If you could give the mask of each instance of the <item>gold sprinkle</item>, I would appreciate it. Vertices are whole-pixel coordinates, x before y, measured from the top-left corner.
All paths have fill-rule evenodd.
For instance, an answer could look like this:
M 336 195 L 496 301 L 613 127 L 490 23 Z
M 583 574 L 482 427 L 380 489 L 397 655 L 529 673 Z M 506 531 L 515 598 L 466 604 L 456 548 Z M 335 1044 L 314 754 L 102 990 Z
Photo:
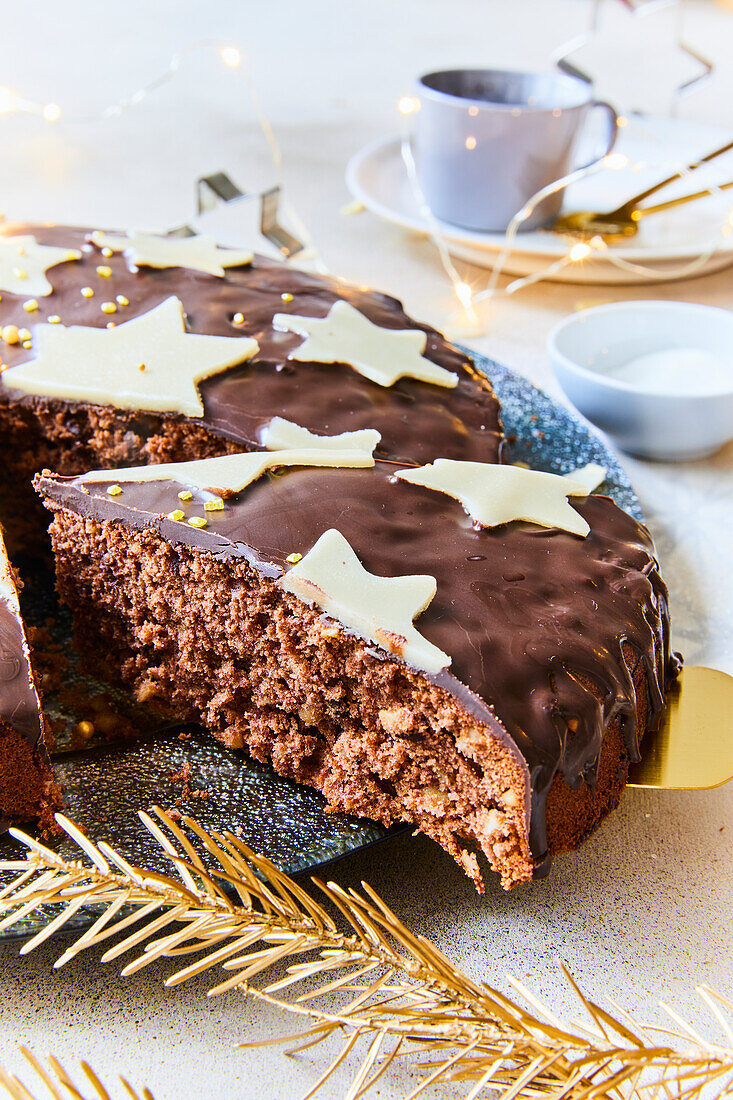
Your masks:
M 121 306 L 125 306 L 129 305 L 129 301 L 124 295 L 120 294 L 116 296 L 116 302 Z
M 15 266 L 12 270 L 13 275 L 17 278 L 21 280 L 27 279 L 27 272 L 23 269 Z
M 138 367 L 139 371 L 143 372 L 147 369 L 145 363 L 140 363 Z
M 3 326 L 2 331 L 2 338 L 5 343 L 11 345 L 17 344 L 19 341 L 19 331 L 17 326 L 11 324 Z
M 17 255 L 25 255 L 26 251 L 25 247 L 21 246 L 20 246 L 16 248 Z
M 47 319 L 48 323 L 53 324 L 58 324 L 62 321 L 59 315 L 50 315 Z
M 107 490 L 108 495 L 113 496 L 118 496 L 122 494 L 122 488 L 117 484 L 113 484 L 108 486 Z
M 167 515 L 167 519 L 180 522 L 180 521 L 184 520 L 185 516 L 184 512 L 180 509 L 176 509 Z
M 88 286 L 84 286 L 86 287 L 82 287 L 80 293 L 85 298 L 90 298 L 94 296 L 94 289 Z
M 290 564 L 296 564 L 302 560 L 302 554 L 295 552 L 287 556 L 286 561 Z
M 111 258 L 114 254 L 112 249 L 108 246 L 101 249 L 102 256 L 106 258 Z
M 32 348 L 32 342 L 30 339 L 23 341 L 22 345 L 24 349 L 28 349 Z
M 187 490 L 181 490 L 177 495 L 180 500 L 185 502 L 189 501 L 193 499 L 193 495 L 191 491 Z
M 24 311 L 29 312 L 33 312 L 38 310 L 38 303 L 36 299 L 30 299 L 23 303 L 23 307 Z
M 96 271 L 99 276 L 103 278 L 110 278 L 112 274 L 112 271 L 110 267 L 105 265 L 101 265 L 96 267 Z
M 233 324 L 243 324 L 245 319 L 243 314 L 240 312 L 234 313 L 233 320 Z
M 207 511 L 224 511 L 224 502 L 220 497 L 216 497 L 204 502 L 204 509 Z
M 285 292 L 281 294 L 281 300 L 285 302 L 290 302 L 293 300 L 293 296 L 290 292 Z
M 112 329 L 116 326 L 116 322 L 112 321 L 110 321 L 106 323 L 106 328 L 108 329 Z
M 111 314 L 117 312 L 117 306 L 114 302 L 110 301 L 106 301 L 101 304 L 101 311 L 106 314 Z
M 23 341 L 31 339 L 31 333 L 29 329 L 25 328 L 21 328 L 18 333 L 19 339 Z
M 189 525 L 195 528 L 204 528 L 209 523 L 205 517 L 196 516 L 192 516 L 188 520 Z

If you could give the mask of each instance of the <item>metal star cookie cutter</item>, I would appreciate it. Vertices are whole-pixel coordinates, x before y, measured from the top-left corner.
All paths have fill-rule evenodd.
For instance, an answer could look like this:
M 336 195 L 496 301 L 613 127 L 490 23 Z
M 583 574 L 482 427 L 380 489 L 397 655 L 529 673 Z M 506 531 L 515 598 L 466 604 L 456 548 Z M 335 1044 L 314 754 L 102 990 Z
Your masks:
M 196 213 L 198 217 L 211 211 L 221 204 L 260 201 L 260 220 L 259 227 L 261 235 L 272 244 L 285 259 L 289 259 L 302 252 L 306 247 L 304 243 L 280 223 L 280 208 L 283 190 L 277 185 L 262 192 L 243 192 L 227 173 L 220 171 L 200 178 L 196 181 Z M 196 235 L 197 231 L 187 224 L 168 231 L 169 236 L 182 237 Z
M 603 0 L 594 0 L 590 24 L 588 29 L 561 45 L 553 57 L 553 62 L 560 70 L 589 84 L 593 83 L 593 75 L 576 65 L 571 59 L 576 52 L 593 39 L 599 30 L 600 16 Z M 699 74 L 685 81 L 674 90 L 673 94 L 675 101 L 680 97 L 709 79 L 714 70 L 714 63 L 691 47 L 680 34 L 677 40 L 678 49 L 698 63 L 703 68 Z M 619 0 L 633 14 L 644 14 L 677 4 L 680 0 Z

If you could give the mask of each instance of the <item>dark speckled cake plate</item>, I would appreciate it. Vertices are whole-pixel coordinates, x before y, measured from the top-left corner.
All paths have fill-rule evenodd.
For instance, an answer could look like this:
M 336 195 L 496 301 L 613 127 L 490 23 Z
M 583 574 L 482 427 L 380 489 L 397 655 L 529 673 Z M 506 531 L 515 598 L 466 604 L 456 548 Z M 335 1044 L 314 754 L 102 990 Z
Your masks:
M 386 839 L 403 828 L 387 829 L 371 821 L 327 812 L 321 795 L 276 775 L 272 770 L 220 745 L 199 728 L 164 728 L 129 697 L 82 676 L 76 669 L 67 614 L 56 607 L 49 575 L 31 576 L 24 595 L 24 613 L 30 624 L 49 627 L 68 661 L 62 694 L 46 693 L 45 708 L 57 728 L 57 744 L 62 750 L 77 722 L 88 717 L 73 700 L 105 696 L 113 709 L 125 715 L 139 733 L 139 739 L 115 745 L 86 747 L 83 751 L 58 751 L 54 758 L 56 772 L 65 787 L 66 813 L 95 841 L 107 839 L 130 863 L 169 873 L 172 866 L 138 820 L 137 811 L 156 804 L 192 815 L 208 830 L 234 830 L 243 841 L 289 874 L 318 869 L 350 852 Z M 593 461 L 607 468 L 607 479 L 601 489 L 632 515 L 641 519 L 641 508 L 627 477 L 611 451 L 579 419 L 525 379 L 489 359 L 466 350 L 491 380 L 502 405 L 502 418 L 514 461 L 526 462 L 531 468 L 564 474 Z M 37 915 L 0 934 L 0 939 L 27 938 L 44 924 L 42 916 Z M 0 859 L 16 859 L 23 850 L 11 837 L 0 837 Z M 82 911 L 65 925 L 65 933 L 86 928 L 95 917 Z M 50 843 L 63 855 L 76 857 L 78 849 L 66 838 Z M 180 775 L 187 765 L 191 768 L 185 790 Z

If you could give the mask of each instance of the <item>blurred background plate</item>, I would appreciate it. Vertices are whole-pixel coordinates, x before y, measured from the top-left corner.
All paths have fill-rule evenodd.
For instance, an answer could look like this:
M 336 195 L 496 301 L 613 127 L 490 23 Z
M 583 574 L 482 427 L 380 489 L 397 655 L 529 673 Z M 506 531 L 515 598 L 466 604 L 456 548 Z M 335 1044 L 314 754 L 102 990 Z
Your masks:
M 680 277 L 677 270 L 715 245 L 716 252 L 695 271 L 699 276 L 733 264 L 733 232 L 728 217 L 733 205 L 730 192 L 723 192 L 642 220 L 637 236 L 549 277 L 556 282 L 636 284 L 648 281 L 646 277 L 614 265 L 608 255 L 651 268 L 650 281 L 669 281 Z M 567 189 L 563 210 L 611 210 L 642 190 L 731 139 L 731 132 L 722 127 L 667 118 L 632 117 L 620 132 L 615 152 L 628 157 L 628 167 L 595 173 Z M 421 215 L 402 161 L 399 138 L 381 139 L 366 146 L 348 161 L 345 180 L 353 196 L 377 216 L 404 228 L 426 234 L 428 225 Z M 541 230 L 520 233 L 503 269 L 509 274 L 526 275 L 541 271 L 568 252 L 569 239 Z M 453 255 L 483 267 L 491 267 L 505 244 L 504 233 L 482 233 L 438 222 Z M 733 179 L 733 150 L 647 200 L 651 204 Z
M 128 696 L 82 675 L 76 666 L 68 614 L 56 605 L 51 576 L 37 567 L 27 578 L 23 599 L 27 623 L 45 631 L 45 649 L 61 672 L 53 689 L 44 693 L 44 707 L 56 730 L 58 751 L 53 755 L 56 772 L 65 789 L 65 813 L 85 830 L 91 841 L 108 840 L 130 863 L 169 873 L 172 866 L 139 821 L 137 811 L 155 805 L 193 816 L 208 830 L 233 830 L 242 840 L 289 874 L 312 870 L 402 830 L 402 825 L 389 830 L 374 822 L 327 812 L 322 797 L 315 791 L 278 776 L 273 770 L 221 745 L 198 727 L 162 727 L 152 714 Z M 610 494 L 623 509 L 640 519 L 640 506 L 627 477 L 611 451 L 577 417 L 519 375 L 485 357 L 465 349 L 491 380 L 501 401 L 504 426 L 511 443 L 513 459 L 538 469 L 564 474 L 593 461 L 607 468 L 607 479 L 600 491 Z M 72 749 L 79 721 L 99 713 L 119 716 L 122 735 L 137 730 L 139 740 Z M 35 915 L 1 934 L 0 938 L 26 938 L 39 930 L 44 920 Z M 11 837 L 0 837 L 0 859 L 17 859 L 24 850 Z M 64 925 L 64 935 L 89 925 L 94 920 L 88 911 L 79 913 Z M 79 852 L 68 838 L 46 842 L 67 857 L 76 858 Z

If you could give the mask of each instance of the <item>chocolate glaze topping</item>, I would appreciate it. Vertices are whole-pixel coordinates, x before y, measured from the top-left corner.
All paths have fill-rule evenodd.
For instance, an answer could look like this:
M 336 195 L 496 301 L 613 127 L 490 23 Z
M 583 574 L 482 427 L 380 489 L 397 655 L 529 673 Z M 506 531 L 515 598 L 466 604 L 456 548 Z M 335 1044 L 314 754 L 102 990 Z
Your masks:
M 39 301 L 38 321 L 55 312 L 64 323 L 106 324 L 99 303 L 122 293 L 131 303 L 114 316 L 118 323 L 140 314 L 174 293 L 183 301 L 191 331 L 255 336 L 261 348 L 254 360 L 203 382 L 204 424 L 215 433 L 242 442 L 243 449 L 259 446 L 259 429 L 275 414 L 329 435 L 368 426 L 383 433 L 374 470 L 296 469 L 263 478 L 226 502 L 225 511 L 206 513 L 210 525 L 202 531 L 164 517 L 180 505 L 175 482 L 124 484 L 122 496 L 108 497 L 105 483 L 81 485 L 78 479 L 46 475 L 36 481 L 41 494 L 79 512 L 159 529 L 165 538 L 205 549 L 221 557 L 244 557 L 269 577 L 280 575 L 293 551 L 305 554 L 325 530 L 334 526 L 348 539 L 367 570 L 384 576 L 426 572 L 437 579 L 437 595 L 415 625 L 426 637 L 452 657 L 451 668 L 434 678 L 479 719 L 497 727 L 497 715 L 527 762 L 532 788 L 531 847 L 539 867 L 546 853 L 544 803 L 558 769 L 571 787 L 594 781 L 605 726 L 620 714 L 627 752 L 638 760 L 637 705 L 632 675 L 622 652 L 625 643 L 645 669 L 651 727 L 661 715 L 667 679 L 677 670 L 669 649 L 667 596 L 648 531 L 604 496 L 571 501 L 592 527 L 587 538 L 519 523 L 478 531 L 453 499 L 391 478 L 397 468 L 442 457 L 489 462 L 501 460 L 503 444 L 498 404 L 486 380 L 433 330 L 414 324 L 394 299 L 261 260 L 219 279 L 182 269 L 130 272 L 120 255 L 103 260 L 96 248 L 79 262 L 59 265 L 48 273 L 55 293 Z M 273 330 L 270 320 L 277 311 L 324 317 L 337 297 L 345 298 L 378 325 L 427 331 L 427 357 L 461 376 L 454 391 L 403 379 L 390 389 L 373 385 L 346 365 L 295 364 L 286 357 L 302 338 Z M 84 230 L 12 227 L 4 232 L 33 232 L 42 243 L 82 246 Z M 21 300 L 3 293 L 0 322 L 29 325 Z M 3 352 L 9 366 L 33 353 L 20 347 Z M 187 514 L 204 514 L 200 494 L 195 492 Z M 94 270 L 100 262 L 112 267 L 113 277 L 100 280 Z M 78 291 L 85 284 L 95 287 L 95 298 L 85 300 Z M 1 386 L 0 400 L 19 400 Z

